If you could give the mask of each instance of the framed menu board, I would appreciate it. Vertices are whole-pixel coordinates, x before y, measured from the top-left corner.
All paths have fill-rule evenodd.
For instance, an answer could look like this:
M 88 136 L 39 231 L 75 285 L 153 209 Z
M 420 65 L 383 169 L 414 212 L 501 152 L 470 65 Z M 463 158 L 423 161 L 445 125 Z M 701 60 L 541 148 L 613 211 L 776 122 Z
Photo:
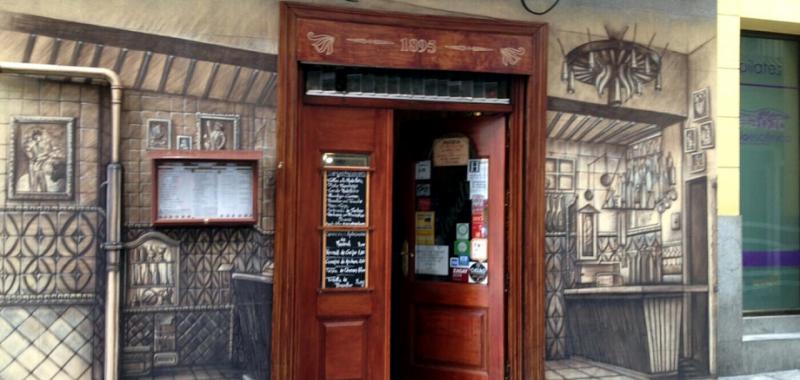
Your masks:
M 153 184 L 152 220 L 154 225 L 210 225 L 255 224 L 258 219 L 258 183 L 259 161 L 262 156 L 261 152 L 243 151 L 163 151 L 151 153 L 152 169 L 154 175 Z
M 325 224 L 335 226 L 352 226 L 367 225 L 367 220 L 366 206 L 367 198 L 367 184 L 368 172 L 361 170 L 327 170 L 325 173 L 325 185 L 326 189 L 325 204 Z
M 329 152 L 322 155 L 322 198 L 323 206 L 321 235 L 322 233 L 322 289 L 368 288 L 368 266 L 369 260 L 368 240 L 370 231 L 368 206 L 369 202 L 369 186 L 371 171 L 368 155 L 348 153 L 333 153 Z
M 368 231 L 326 231 L 324 239 L 324 251 L 325 263 L 324 288 L 361 288 L 366 287 L 367 273 L 367 237 Z

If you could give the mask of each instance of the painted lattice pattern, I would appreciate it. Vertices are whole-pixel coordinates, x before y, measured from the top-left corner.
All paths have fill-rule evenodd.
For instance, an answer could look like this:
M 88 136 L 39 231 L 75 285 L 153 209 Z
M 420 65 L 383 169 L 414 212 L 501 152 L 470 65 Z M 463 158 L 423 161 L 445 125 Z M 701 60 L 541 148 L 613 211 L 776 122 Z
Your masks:
M 230 361 L 232 344 L 230 340 L 232 308 L 228 310 L 212 310 L 183 313 L 178 315 L 178 350 L 182 365 L 201 365 L 217 363 L 226 363 Z
M 94 306 L 92 316 L 94 325 L 93 348 L 94 357 L 92 363 L 92 367 L 93 379 L 103 379 L 104 349 L 104 334 L 105 322 L 104 301 L 103 297 L 98 297 L 99 302 Z
M 153 313 L 127 313 L 124 317 L 122 322 L 123 330 L 123 339 L 126 346 L 138 347 L 149 346 L 153 344 L 154 340 L 154 336 Z
M 622 259 L 626 267 L 629 267 L 629 284 L 642 284 L 657 283 L 661 282 L 662 270 L 661 260 L 662 256 L 662 244 L 660 231 L 652 231 L 630 236 L 624 250 L 624 255 Z
M 272 236 L 253 228 L 177 228 L 159 230 L 179 243 L 178 304 L 140 306 L 128 305 L 122 314 L 123 338 L 123 349 L 131 352 L 127 360 L 149 372 L 154 366 L 155 351 L 154 342 L 158 325 L 156 315 L 174 316 L 176 323 L 176 341 L 177 367 L 214 364 L 225 365 L 231 364 L 235 324 L 231 273 L 262 274 L 271 270 L 273 249 Z M 133 241 L 151 231 L 147 228 L 127 228 L 126 241 Z M 174 365 L 158 368 L 163 372 Z M 125 268 L 127 276 L 130 269 Z
M 599 262 L 619 262 L 620 260 L 621 248 L 625 248 L 620 245 L 619 241 L 619 237 L 616 235 L 607 235 L 603 236 L 598 236 L 598 243 L 597 241 L 599 256 Z
M 230 275 L 236 254 L 233 247 L 229 246 L 229 242 L 224 241 L 226 234 L 220 230 L 209 234 L 204 231 L 196 235 L 198 240 L 185 243 L 187 254 L 182 262 L 181 274 L 182 274 L 181 292 L 182 298 L 180 302 L 184 305 L 209 305 L 230 304 Z
M 163 230 L 169 237 L 180 242 L 180 306 L 215 306 L 232 304 L 230 276 L 232 272 L 259 274 L 271 270 L 273 250 L 272 234 L 266 234 L 252 228 L 220 228 L 216 229 L 198 228 L 180 228 Z M 147 232 L 147 229 L 127 229 L 127 240 L 131 241 Z
M 669 242 L 664 244 L 663 249 L 663 257 L 662 261 L 663 269 L 663 274 L 675 274 L 679 275 L 682 274 L 683 266 L 683 258 L 681 242 L 677 241 L 678 242 Z
M 0 210 L 0 296 L 31 296 L 60 294 L 91 293 L 95 291 L 95 271 L 97 267 L 96 255 L 99 243 L 98 228 L 102 220 L 101 212 L 94 210 L 54 210 L 45 211 L 7 210 Z
M 566 356 L 565 314 L 564 283 L 562 274 L 563 270 L 563 260 L 566 253 L 566 237 L 546 237 L 545 261 L 547 273 L 545 284 L 546 292 L 546 349 L 548 359 L 560 359 Z
M 575 258 L 576 240 L 574 234 L 574 222 L 570 217 L 570 211 L 575 200 L 574 195 L 564 193 L 548 192 L 547 195 L 545 253 L 546 277 L 545 281 L 546 301 L 546 356 L 548 360 L 561 359 L 567 357 L 566 308 L 566 302 L 564 294 L 565 289 L 572 287 L 576 275 L 573 271 Z
M 12 208 L 0 209 L 0 301 L 3 305 L 0 309 L 0 379 L 79 379 L 102 378 L 102 331 L 103 327 L 102 304 L 102 278 L 98 277 L 103 261 L 98 255 L 100 243 L 104 240 L 103 232 L 104 220 L 102 210 L 95 208 L 42 207 L 38 208 Z
M 52 306 L 20 307 L 4 306 L 0 311 L 0 379 L 35 379 L 39 380 L 62 379 L 92 379 L 93 339 L 93 324 L 91 306 Z

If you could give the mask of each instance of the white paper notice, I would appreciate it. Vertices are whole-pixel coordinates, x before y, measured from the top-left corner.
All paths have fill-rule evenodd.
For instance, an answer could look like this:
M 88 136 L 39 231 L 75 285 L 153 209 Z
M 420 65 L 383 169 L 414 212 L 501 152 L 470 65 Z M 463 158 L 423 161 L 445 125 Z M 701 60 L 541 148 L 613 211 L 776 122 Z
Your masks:
M 158 217 L 164 219 L 244 218 L 248 218 L 254 216 L 253 203 L 253 186 L 252 167 L 248 165 L 208 162 L 194 162 L 192 163 L 166 163 L 159 166 L 158 187 L 159 206 Z
M 167 164 L 159 168 L 160 174 L 158 180 L 159 207 L 158 214 L 160 218 L 174 219 L 191 218 L 193 211 L 194 197 L 192 192 L 181 191 L 182 189 L 193 188 L 191 181 L 191 177 L 184 175 L 183 165 L 179 164 Z
M 470 199 L 488 199 L 488 181 L 489 159 L 470 159 L 468 163 L 468 171 L 467 176 L 470 186 Z
M 468 179 L 470 186 L 470 199 L 488 199 L 488 177 L 489 159 L 470 159 L 468 163 L 467 179 Z
M 471 240 L 470 258 L 474 261 L 483 262 L 487 261 L 488 257 L 488 243 L 487 239 L 483 238 L 476 238 Z
M 467 181 L 488 181 L 488 175 L 489 159 L 470 159 L 468 163 Z
M 236 165 L 229 165 L 220 171 L 217 184 L 218 188 L 217 208 L 219 217 L 226 218 L 243 218 L 252 216 L 253 193 L 252 180 L 252 169 L 249 167 L 244 167 Z
M 218 170 L 211 165 L 201 164 L 201 166 L 192 170 L 192 175 L 194 187 L 192 191 L 194 192 L 196 201 L 194 205 L 193 216 L 199 218 L 210 218 L 217 217 L 218 213 L 217 202 L 218 187 L 217 182 Z
M 431 161 L 429 160 L 427 161 L 421 161 L 416 163 L 416 167 L 415 178 L 417 180 L 431 180 Z
M 488 181 L 470 181 L 470 200 L 481 199 L 488 199 Z
M 416 245 L 415 268 L 415 273 L 418 274 L 429 275 L 446 276 L 450 273 L 448 272 L 449 260 L 449 246 L 439 245 Z

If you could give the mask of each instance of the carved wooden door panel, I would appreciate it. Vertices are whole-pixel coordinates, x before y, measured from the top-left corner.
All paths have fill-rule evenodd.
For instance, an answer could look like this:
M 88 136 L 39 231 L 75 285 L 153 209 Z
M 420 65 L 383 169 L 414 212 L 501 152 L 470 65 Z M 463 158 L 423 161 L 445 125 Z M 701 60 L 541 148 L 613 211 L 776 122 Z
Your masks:
M 305 106 L 300 112 L 299 193 L 297 241 L 298 278 L 294 279 L 297 297 L 304 301 L 297 304 L 298 344 L 298 379 L 388 379 L 389 358 L 389 260 L 391 233 L 392 111 L 380 109 Z
M 404 324 L 395 327 L 398 352 L 395 356 L 394 372 L 404 379 L 423 379 L 498 380 L 503 378 L 505 337 L 504 320 L 504 253 L 505 219 L 504 191 L 505 179 L 505 117 L 500 115 L 477 118 L 459 119 L 444 122 L 447 126 L 434 132 L 434 136 L 467 136 L 473 149 L 470 164 L 488 159 L 488 196 L 482 201 L 474 199 L 470 189 L 471 223 L 466 237 L 474 249 L 476 239 L 488 244 L 483 260 L 475 257 L 478 252 L 471 252 L 469 266 L 445 269 L 444 274 L 451 277 L 423 275 L 423 259 L 422 252 L 425 244 L 449 244 L 449 260 L 453 259 L 456 243 L 450 237 L 464 239 L 463 232 L 447 232 L 444 238 L 436 231 L 435 243 L 421 243 L 419 233 L 420 198 L 415 202 L 415 160 L 405 160 L 408 151 L 416 149 L 427 153 L 430 146 L 421 146 L 424 137 L 432 128 L 418 128 L 408 138 L 400 137 L 397 146 L 398 164 L 397 183 L 398 216 L 407 227 L 399 238 L 409 242 L 413 257 L 403 279 L 395 282 L 398 294 L 394 324 Z M 431 180 L 432 191 L 437 193 L 437 168 L 434 161 Z M 457 268 L 474 283 L 459 283 L 456 274 Z M 434 221 L 448 210 L 436 210 L 438 202 L 433 198 Z M 459 184 L 445 182 L 438 185 L 455 186 Z M 482 211 L 476 211 L 476 204 L 481 204 Z M 443 225 L 435 221 L 437 231 Z M 480 274 L 488 275 L 488 279 L 481 279 Z M 395 269 L 395 275 L 403 275 Z M 435 147 L 433 156 L 436 161 Z

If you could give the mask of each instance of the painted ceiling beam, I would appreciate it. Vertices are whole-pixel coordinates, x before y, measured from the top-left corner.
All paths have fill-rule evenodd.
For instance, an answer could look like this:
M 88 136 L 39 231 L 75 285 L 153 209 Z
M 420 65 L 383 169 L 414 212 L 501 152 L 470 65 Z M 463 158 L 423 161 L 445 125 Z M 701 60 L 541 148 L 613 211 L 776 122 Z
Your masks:
M 548 111 L 565 112 L 586 115 L 590 115 L 603 118 L 649 124 L 656 124 L 663 127 L 678 123 L 687 120 L 685 116 L 661 112 L 621 107 L 613 107 L 603 104 L 591 103 L 556 97 L 548 97 Z
M 264 71 L 277 72 L 277 55 L 235 48 L 171 37 L 106 27 L 26 14 L 7 12 L 0 12 L 0 29 L 22 32 L 62 39 L 80 41 L 111 46 L 125 47 L 130 50 L 153 51 L 151 52 L 252 68 Z

